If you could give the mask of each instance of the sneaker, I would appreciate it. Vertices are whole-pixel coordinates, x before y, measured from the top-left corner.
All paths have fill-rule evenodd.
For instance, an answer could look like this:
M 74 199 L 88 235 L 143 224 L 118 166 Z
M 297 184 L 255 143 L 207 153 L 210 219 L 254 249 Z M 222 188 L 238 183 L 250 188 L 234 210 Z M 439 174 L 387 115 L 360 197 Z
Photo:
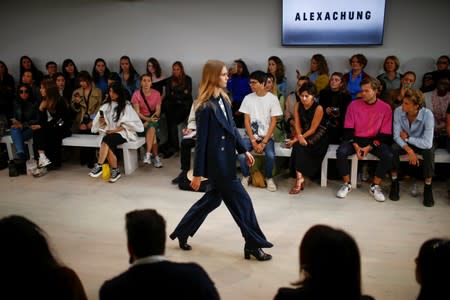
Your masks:
M 153 163 L 154 167 L 159 168 L 163 167 L 163 165 L 159 156 L 159 155 L 155 157 L 153 161 Z
M 146 164 L 147 164 L 151 165 L 152 160 L 151 159 L 151 153 L 146 152 L 148 153 L 145 154 L 144 160 L 143 158 L 143 163 Z
M 423 205 L 427 207 L 431 207 L 434 206 L 434 200 L 432 191 L 432 187 L 431 184 L 425 184 L 424 187 L 424 196 Z
M 111 171 L 111 175 L 109 181 L 109 182 L 113 183 L 117 181 L 121 176 L 121 174 L 119 168 L 112 168 Z
M 267 190 L 271 192 L 273 192 L 277 190 L 277 188 L 272 178 L 266 178 Z
M 385 201 L 385 197 L 380 186 L 378 185 L 372 184 L 370 187 L 369 192 L 374 198 L 375 200 L 379 202 L 383 202 Z
M 247 188 L 249 183 L 249 176 L 243 176 L 241 179 L 241 183 L 244 188 Z
M 392 180 L 391 186 L 390 190 L 389 195 L 390 200 L 394 201 L 398 201 L 399 199 L 399 183 L 398 179 L 394 179 L 396 180 Z
M 40 168 L 47 166 L 52 163 L 51 162 L 44 154 L 44 156 L 40 156 L 39 158 L 38 165 Z
M 101 174 L 102 176 L 102 165 L 97 163 L 96 163 L 92 169 L 91 170 L 89 174 L 89 176 L 96 178 L 100 176 Z
M 349 183 L 344 183 L 337 192 L 336 195 L 339 198 L 345 198 L 347 195 L 352 189 L 351 184 Z

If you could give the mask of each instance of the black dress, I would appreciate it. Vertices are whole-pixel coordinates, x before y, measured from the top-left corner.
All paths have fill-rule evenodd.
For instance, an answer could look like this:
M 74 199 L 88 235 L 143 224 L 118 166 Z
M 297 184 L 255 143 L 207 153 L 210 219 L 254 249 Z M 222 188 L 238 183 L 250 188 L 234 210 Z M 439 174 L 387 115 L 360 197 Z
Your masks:
M 334 144 L 339 144 L 342 142 L 343 130 L 344 121 L 347 108 L 351 101 L 351 97 L 350 94 L 340 91 L 333 91 L 328 88 L 320 92 L 319 100 L 319 104 L 323 107 L 324 111 L 324 117 L 328 125 L 328 131 L 329 143 Z M 329 115 L 325 112 L 328 107 L 339 109 L 334 115 Z
M 305 146 L 298 143 L 294 143 L 292 155 L 296 157 L 291 158 L 295 161 L 295 167 L 297 171 L 302 173 L 302 175 L 313 178 L 317 177 L 320 173 L 322 160 L 328 149 L 328 138 L 325 134 L 318 142 L 313 145 L 309 144 Z M 309 109 L 305 109 L 302 103 L 299 101 L 298 110 L 300 118 L 302 133 L 308 131 L 311 125 L 316 110 L 319 104 L 315 101 Z M 320 125 L 325 125 L 325 118 L 322 118 Z

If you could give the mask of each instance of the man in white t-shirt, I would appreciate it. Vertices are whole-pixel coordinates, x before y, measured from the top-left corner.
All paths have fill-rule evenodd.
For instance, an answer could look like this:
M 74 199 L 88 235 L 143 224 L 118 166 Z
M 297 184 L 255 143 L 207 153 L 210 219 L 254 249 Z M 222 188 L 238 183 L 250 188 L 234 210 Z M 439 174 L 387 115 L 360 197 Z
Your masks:
M 265 89 L 265 84 L 267 77 L 266 73 L 259 71 L 254 71 L 250 76 L 250 85 L 253 93 L 246 95 L 239 110 L 244 114 L 244 123 L 247 136 L 243 141 L 248 150 L 252 150 L 257 153 L 265 153 L 265 169 L 264 174 L 266 179 L 267 189 L 270 191 L 276 191 L 277 188 L 272 178 L 272 174 L 275 158 L 274 142 L 272 137 L 278 117 L 282 115 L 282 110 L 277 97 Z M 245 155 L 238 155 L 243 176 L 241 181 L 244 187 L 247 187 L 250 174 L 249 168 L 246 162 Z

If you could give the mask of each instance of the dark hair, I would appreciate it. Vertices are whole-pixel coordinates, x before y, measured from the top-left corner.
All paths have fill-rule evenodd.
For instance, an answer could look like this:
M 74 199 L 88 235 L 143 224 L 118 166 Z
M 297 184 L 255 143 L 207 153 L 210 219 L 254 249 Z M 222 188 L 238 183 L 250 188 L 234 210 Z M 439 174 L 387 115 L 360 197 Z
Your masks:
M 348 91 L 346 86 L 344 82 L 344 74 L 341 72 L 333 72 L 330 77 L 329 84 L 328 83 L 327 89 L 331 89 L 330 85 L 331 79 L 334 76 L 339 77 L 341 81 L 341 85 L 339 89 L 339 92 L 348 94 Z
M 352 59 L 356 58 L 358 61 L 362 66 L 362 68 L 365 68 L 368 62 L 367 58 L 362 54 L 356 54 L 352 56 L 351 57 L 349 60 L 350 65 L 352 60 Z
M 5 71 L 5 75 L 9 73 L 7 65 L 2 61 L 0 59 L 0 64 L 4 66 Z
M 258 70 L 253 72 L 252 72 L 249 77 L 251 79 L 257 80 L 260 83 L 264 85 L 267 79 L 267 73 L 264 72 L 260 70 Z
M 186 82 L 186 74 L 185 72 L 183 63 L 180 61 L 175 61 L 172 65 L 172 69 L 174 66 L 178 66 L 181 70 L 181 75 L 179 78 L 172 75 L 171 78 L 172 85 L 181 84 L 185 84 Z
M 414 81 L 416 81 L 417 77 L 415 72 L 413 71 L 408 71 L 406 72 L 401 75 L 401 79 L 405 77 L 406 75 L 410 74 L 414 76 Z
M 30 61 L 31 65 L 29 70 L 27 71 L 31 71 L 33 75 L 33 79 L 35 80 L 37 84 L 39 84 L 43 76 L 43 73 L 39 70 L 37 68 L 29 56 L 28 56 L 25 55 L 20 58 L 20 77 L 22 77 L 23 73 L 28 70 L 25 70 L 22 64 L 22 63 L 24 59 L 28 59 Z
M 238 59 L 234 61 L 236 64 L 240 64 L 241 65 L 243 70 L 242 75 L 239 76 L 245 77 L 249 77 L 249 71 L 247 66 L 245 62 L 241 59 Z
M 450 277 L 450 239 L 445 239 L 433 238 L 424 242 L 421 247 L 416 261 L 417 265 L 416 270 L 416 276 L 421 288 L 418 298 L 418 300 L 433 299 L 450 299 L 450 293 L 448 289 L 448 280 Z
M 88 71 L 84 70 L 83 70 L 79 72 L 78 76 L 78 80 L 81 81 L 85 81 L 89 83 L 90 85 L 92 81 L 92 78 Z
M 74 76 L 77 77 L 79 72 L 77 67 L 76 66 L 76 65 L 72 59 L 68 58 L 63 61 L 62 67 L 62 71 L 66 79 L 70 79 L 71 75 L 66 71 L 66 67 L 70 64 L 72 64 L 74 67 Z
M 48 61 L 45 66 L 47 70 L 47 68 L 51 65 L 53 65 L 57 66 L 56 62 L 52 61 Z
M 162 72 L 161 67 L 157 59 L 153 57 L 152 57 L 148 59 L 146 65 L 146 73 L 150 75 L 151 75 L 149 71 L 148 70 L 148 65 L 150 62 L 153 66 L 155 70 L 155 74 L 158 79 L 161 76 Z
M 110 80 L 114 81 L 115 82 L 121 82 L 121 80 L 120 75 L 116 72 L 111 72 L 107 79 Z
M 116 108 L 115 114 L 114 121 L 118 121 L 122 112 L 123 112 L 127 103 L 127 99 L 125 97 L 125 89 L 120 81 L 116 81 L 110 85 L 109 88 L 111 90 L 118 95 L 117 103 L 118 105 Z M 110 96 L 108 94 L 107 100 L 104 102 L 110 102 L 112 101 Z
M 312 56 L 312 59 L 316 61 L 318 65 L 318 71 L 319 75 L 323 75 L 322 74 L 328 75 L 329 74 L 329 70 L 326 59 L 325 58 L 322 54 L 316 54 Z
M 30 97 L 31 98 L 33 97 L 32 92 L 31 86 L 25 83 L 21 82 L 20 82 L 17 87 L 17 93 L 18 97 L 20 95 L 19 92 L 20 89 L 25 87 L 27 90 Z
M 122 60 L 128 60 L 129 66 L 129 74 L 130 74 L 126 82 L 127 84 L 127 86 L 133 87 L 135 83 L 135 81 L 139 75 L 135 69 L 131 61 L 130 57 L 124 55 L 120 58 L 120 62 Z M 120 68 L 119 73 L 123 73 L 122 67 L 120 65 L 119 70 Z
M 268 59 L 269 62 L 270 60 L 274 61 L 277 66 L 277 69 L 275 75 L 276 79 L 276 83 L 278 84 L 282 83 L 285 77 L 285 67 L 281 59 L 277 56 L 270 56 Z M 268 71 L 269 73 L 269 70 Z
M 128 243 L 136 257 L 139 258 L 152 255 L 163 255 L 165 250 L 166 232 L 165 228 L 166 224 L 164 218 L 153 209 L 145 209 L 143 210 L 136 210 L 126 213 L 126 230 Z
M 305 278 L 294 284 L 301 285 L 311 293 L 313 299 L 336 299 L 359 300 L 361 296 L 361 285 L 360 254 L 355 240 L 348 234 L 342 230 L 334 229 L 325 225 L 315 225 L 308 230 L 302 239 L 299 250 L 300 262 L 300 271 L 305 273 Z
M 305 91 L 310 95 L 314 96 L 315 98 L 317 95 L 317 89 L 314 83 L 310 82 L 306 82 L 300 87 L 297 93 L 300 94 Z
M 100 80 L 100 75 L 96 69 L 96 64 L 99 62 L 103 62 L 105 66 L 105 72 L 103 76 L 107 79 L 109 76 L 111 72 L 108 67 L 107 68 L 106 61 L 102 58 L 97 58 L 94 63 L 92 71 L 92 79 L 94 83 L 98 83 Z
M 57 89 L 56 83 L 53 79 L 49 78 L 50 79 L 45 79 L 41 82 L 41 86 L 46 90 L 46 98 L 49 102 L 48 110 L 53 112 L 55 109 L 58 98 L 60 97 L 58 87 Z

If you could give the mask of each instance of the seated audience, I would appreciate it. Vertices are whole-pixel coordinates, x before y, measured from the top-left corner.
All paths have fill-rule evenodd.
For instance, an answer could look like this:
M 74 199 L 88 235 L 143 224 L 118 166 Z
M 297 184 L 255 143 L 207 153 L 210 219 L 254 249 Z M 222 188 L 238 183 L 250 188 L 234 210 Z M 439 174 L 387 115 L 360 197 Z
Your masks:
M 19 160 L 26 160 L 27 158 L 24 142 L 32 138 L 33 136 L 33 131 L 31 128 L 32 125 L 36 125 L 38 121 L 38 109 L 39 103 L 31 98 L 31 88 L 26 84 L 20 82 L 18 89 L 18 95 L 14 103 L 14 117 L 12 120 L 11 131 L 10 129 L 12 139 L 16 150 L 16 155 Z
M 120 69 L 119 74 L 122 83 L 128 91 L 131 96 L 134 92 L 139 89 L 139 75 L 131 62 L 131 59 L 127 56 L 122 56 L 120 59 Z M 131 99 L 127 99 L 128 101 Z
M 371 77 L 366 73 L 365 73 L 364 69 L 367 65 L 368 62 L 366 57 L 362 54 L 354 54 L 349 60 L 350 65 L 351 69 L 348 73 L 344 74 L 343 81 L 353 100 L 362 97 L 361 88 L 360 84 L 364 78 Z
M 4 62 L 0 60 L 0 124 L 0 137 L 2 136 L 8 125 L 8 120 L 13 117 L 13 107 L 15 91 L 15 81 L 11 74 L 9 74 L 8 68 Z
M 295 106 L 295 129 L 296 135 L 292 141 L 293 145 L 293 150 L 291 156 L 296 157 L 292 159 L 295 161 L 296 177 L 296 181 L 289 194 L 298 194 L 303 189 L 304 183 L 304 175 L 310 177 L 315 177 L 320 173 L 320 169 L 323 158 L 327 151 L 328 147 L 328 140 L 327 135 L 323 128 L 326 128 L 326 121 L 323 108 L 315 100 L 315 96 L 317 92 L 314 83 L 305 83 L 299 90 L 300 100 Z
M 162 109 L 166 117 L 168 134 L 168 141 L 163 147 L 164 151 L 163 152 L 165 158 L 172 156 L 174 153 L 179 151 L 179 144 L 178 125 L 181 123 L 186 121 L 193 101 L 192 94 L 192 78 L 186 74 L 183 65 L 180 61 L 175 61 L 172 66 L 172 75 L 167 79 L 165 88 L 166 94 L 162 103 Z
M 387 94 L 386 98 L 381 100 L 383 100 L 390 105 L 393 111 L 398 107 L 402 105 L 402 101 L 406 92 L 406 91 L 415 89 L 414 87 L 416 80 L 416 74 L 412 71 L 407 71 L 401 76 L 400 83 L 400 87 L 389 92 Z
M 312 56 L 310 64 L 310 69 L 306 75 L 309 78 L 311 82 L 315 84 L 318 93 L 328 86 L 329 78 L 329 70 L 327 62 L 325 58 L 322 54 L 316 54 Z
M 253 150 L 257 153 L 265 153 L 265 170 L 264 174 L 266 179 L 267 189 L 270 191 L 276 191 L 276 186 L 272 179 L 272 175 L 275 159 L 275 153 L 273 135 L 278 117 L 283 115 L 277 97 L 265 89 L 265 83 L 267 78 L 267 74 L 261 71 L 256 71 L 250 74 L 250 85 L 253 92 L 246 96 L 243 101 L 239 110 L 244 114 L 244 121 L 247 137 L 242 139 L 246 150 Z M 248 186 L 250 171 L 244 154 L 238 155 L 241 171 L 243 176 L 241 182 L 244 187 Z
M 280 106 L 281 110 L 284 111 L 285 104 L 285 100 L 284 96 L 280 93 L 279 92 L 275 83 L 275 79 L 272 74 L 268 73 L 267 72 L 267 77 L 265 85 L 265 89 L 269 92 L 270 92 L 276 96 L 277 96 Z M 281 116 L 277 119 L 277 123 L 273 133 L 273 138 L 275 142 L 283 142 L 286 138 L 284 128 L 284 121 L 282 116 Z
M 442 299 L 450 299 L 450 291 L 448 287 L 448 283 L 450 278 L 450 240 L 448 239 L 433 238 L 424 242 L 420 248 L 418 256 L 415 260 L 416 264 L 415 274 L 417 283 L 421 286 L 417 300 Z
M 39 86 L 41 81 L 42 80 L 44 75 L 43 74 L 35 65 L 29 56 L 22 56 L 20 59 L 20 72 L 19 74 L 21 78 L 25 71 L 29 71 L 31 72 L 33 76 L 34 82 L 37 86 Z
M 102 102 L 102 91 L 94 85 L 90 74 L 86 71 L 81 71 L 78 76 L 80 88 L 75 90 L 71 98 L 71 108 L 76 114 L 73 131 L 82 134 L 92 134 L 91 131 L 93 120 Z M 83 165 L 87 164 L 88 168 L 92 168 L 96 160 L 95 148 L 80 147 L 80 164 Z
M 109 88 L 113 83 L 117 82 L 121 83 L 124 90 L 125 99 L 129 100 L 132 96 L 129 92 L 127 88 L 122 84 L 122 81 L 119 74 L 116 72 L 111 72 L 107 80 L 108 84 L 108 92 L 105 97 L 105 100 L 109 95 Z
M 420 90 L 424 93 L 429 92 L 434 90 L 435 86 L 435 84 L 433 80 L 432 72 L 428 72 L 423 75 L 422 84 L 420 88 Z
M 70 97 L 66 98 L 67 99 L 71 99 L 72 96 L 75 89 L 79 88 L 78 71 L 78 69 L 75 63 L 72 59 L 68 58 L 63 61 L 62 68 L 62 73 L 64 74 L 65 78 L 67 93 Z
M 107 95 L 108 91 L 108 78 L 111 72 L 108 67 L 107 68 L 106 61 L 102 58 L 97 58 L 94 63 L 94 65 L 92 71 L 92 78 L 95 85 L 95 87 L 99 88 L 102 92 L 102 96 Z
M 38 167 L 44 167 L 52 164 L 52 169 L 57 169 L 61 167 L 62 153 L 62 138 L 72 135 L 67 121 L 69 113 L 69 109 L 66 102 L 63 97 L 60 96 L 55 81 L 51 79 L 43 79 L 40 90 L 42 98 L 38 108 L 38 123 L 30 126 L 33 131 L 33 142 L 37 151 L 39 156 L 38 163 Z
M 432 190 L 432 178 L 434 174 L 434 153 L 433 142 L 434 120 L 432 112 L 423 106 L 425 106 L 423 95 L 420 91 L 406 90 L 401 107 L 396 108 L 394 112 L 393 131 L 393 138 L 395 142 L 392 146 L 393 158 L 393 164 L 391 173 L 392 181 L 389 198 L 394 201 L 399 200 L 399 181 L 397 177 L 400 166 L 400 155 L 407 153 L 410 165 L 419 167 L 419 165 L 423 167 L 423 174 L 425 179 L 423 204 L 428 207 L 434 206 L 434 202 Z M 418 153 L 423 156 L 423 162 L 419 163 Z
M 33 79 L 33 74 L 31 71 L 27 70 L 24 70 L 23 75 L 22 74 L 20 83 L 24 83 L 28 85 L 29 86 L 31 90 L 31 95 L 34 100 L 39 101 L 41 100 L 40 86 L 36 84 L 34 78 Z
M 278 90 L 285 98 L 287 94 L 287 79 L 285 76 L 285 67 L 282 61 L 279 57 L 275 56 L 271 56 L 268 60 L 268 66 L 267 73 L 271 73 L 274 76 Z
M 437 68 L 435 71 L 429 72 L 424 74 L 424 83 L 425 83 L 423 87 L 424 90 L 420 89 L 425 93 L 426 92 L 432 91 L 436 88 L 438 83 L 440 79 L 445 78 L 446 78 L 450 81 L 450 74 L 449 63 L 450 59 L 448 55 L 443 55 L 438 58 L 438 59 L 436 63 Z M 427 76 L 427 82 L 425 82 L 425 76 Z
M 287 98 L 285 102 L 284 118 L 285 122 L 285 129 L 287 137 L 287 138 L 291 138 L 293 134 L 295 127 L 294 113 L 295 111 L 295 105 L 300 99 L 298 92 L 301 86 L 306 83 L 310 82 L 308 77 L 306 76 L 298 76 L 296 85 L 295 90 L 290 93 Z
M 234 120 L 237 128 L 244 128 L 244 118 L 243 114 L 239 112 L 240 106 L 245 96 L 251 93 L 251 90 L 249 82 L 249 72 L 248 68 L 246 64 L 242 59 L 234 60 L 233 66 L 229 70 L 229 78 L 227 84 L 227 90 L 231 93 L 232 103 L 232 108 Z
M 435 90 L 428 92 L 424 94 L 426 107 L 432 111 L 434 116 L 435 121 L 434 138 L 434 144 L 436 148 L 446 148 L 447 136 L 446 124 L 447 124 L 446 112 L 447 108 L 450 103 L 450 90 L 449 92 L 450 83 L 449 79 L 445 78 L 441 78 L 437 83 Z
M 386 102 L 386 98 L 390 92 L 390 91 L 398 89 L 401 87 L 401 79 L 402 75 L 398 71 L 400 67 L 400 60 L 395 56 L 391 55 L 386 57 L 383 64 L 383 68 L 385 72 L 377 76 L 377 78 L 380 82 L 384 82 L 385 86 L 383 93 L 380 95 L 380 99 L 385 100 Z
M 130 102 L 126 100 L 123 85 L 119 82 L 115 82 L 109 88 L 109 96 L 100 108 L 93 121 L 91 130 L 93 134 L 100 132 L 101 136 L 101 143 L 99 153 L 98 160 L 89 174 L 92 177 L 99 177 L 103 171 L 102 165 L 107 160 L 111 168 L 111 174 L 109 182 L 115 182 L 122 176 L 118 167 L 116 152 L 117 146 L 130 141 L 135 141 L 137 137 L 136 132 L 143 132 L 144 128 L 142 123 L 134 109 L 132 107 Z
M 196 101 L 194 101 L 191 107 L 190 113 L 188 118 L 187 127 L 182 130 L 183 137 L 181 142 L 180 155 L 181 171 L 177 177 L 172 180 L 172 184 L 179 184 L 181 179 L 187 176 L 187 172 L 190 170 L 191 164 L 191 150 L 195 147 L 196 143 L 196 126 L 195 113 Z
M 342 176 L 344 183 L 336 194 L 337 198 L 345 198 L 351 189 L 349 163 L 347 157 L 356 153 L 359 160 L 363 159 L 368 153 L 372 153 L 380 159 L 377 164 L 374 178 L 369 190 L 370 194 L 374 197 L 376 201 L 385 201 L 385 197 L 382 191 L 380 184 L 386 173 L 390 171 L 392 162 L 392 154 L 390 144 L 392 132 L 392 112 L 390 106 L 376 97 L 376 92 L 379 87 L 379 80 L 372 78 L 367 78 L 361 81 L 362 99 L 354 100 L 349 106 L 346 113 L 344 125 L 344 140 L 340 145 L 336 152 L 339 175 Z
M 315 225 L 306 232 L 301 242 L 299 249 L 299 255 L 300 273 L 301 279 L 293 284 L 296 288 L 280 288 L 274 298 L 276 300 L 320 300 L 330 299 L 355 300 L 367 300 L 374 299 L 370 296 L 362 295 L 361 278 L 361 266 L 359 249 L 355 240 L 349 234 L 342 230 L 332 228 L 326 225 Z
M 113 278 L 104 282 L 99 291 L 100 300 L 153 298 L 170 299 L 199 299 L 212 300 L 220 298 L 214 283 L 202 267 L 194 263 L 177 263 L 168 261 L 164 255 L 166 238 L 166 222 L 162 216 L 152 209 L 129 211 L 125 217 L 127 241 L 127 247 L 129 255 L 129 261 L 131 265 L 128 270 Z
M 163 75 L 161 67 L 159 62 L 156 58 L 152 57 L 147 60 L 146 74 L 151 76 L 152 86 L 152 88 L 156 90 L 160 93 L 162 99 L 164 96 L 164 92 L 165 94 L 164 88 L 166 84 L 166 77 Z
M 342 141 L 344 120 L 348 106 L 351 101 L 351 97 L 346 88 L 343 81 L 343 74 L 335 71 L 331 76 L 328 87 L 322 90 L 319 95 L 319 103 L 324 110 L 324 115 L 328 128 L 327 133 L 330 144 L 340 144 Z
M 0 236 L 2 240 L 2 245 L 0 248 L 0 257 L 1 263 L 0 274 L 0 279 L 2 287 L 2 299 L 58 299 L 87 300 L 86 293 L 80 280 L 75 271 L 59 262 L 51 250 L 45 233 L 40 227 L 23 216 L 12 215 L 4 217 L 0 221 Z
M 146 153 L 144 157 L 143 162 L 150 165 L 153 163 L 154 167 L 159 168 L 163 166 L 158 153 L 158 148 L 157 133 L 159 130 L 159 122 L 161 111 L 161 97 L 159 92 L 152 88 L 151 75 L 145 74 L 141 76 L 140 89 L 134 92 L 131 101 L 132 104 L 139 117 L 143 123 L 144 127 L 144 133 L 146 140 Z
M 53 79 L 55 79 L 55 76 L 57 72 L 57 66 L 56 62 L 52 61 L 50 61 L 46 63 L 47 76 Z

